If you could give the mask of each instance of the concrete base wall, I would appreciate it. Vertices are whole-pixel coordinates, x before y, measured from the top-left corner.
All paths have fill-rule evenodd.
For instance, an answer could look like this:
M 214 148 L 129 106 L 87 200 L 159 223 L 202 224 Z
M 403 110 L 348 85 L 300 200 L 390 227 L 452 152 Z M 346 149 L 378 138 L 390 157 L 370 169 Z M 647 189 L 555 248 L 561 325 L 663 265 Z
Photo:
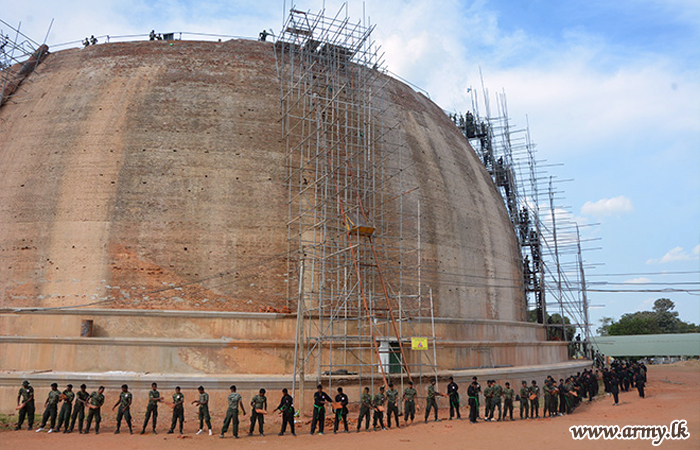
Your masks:
M 295 315 L 188 311 L 81 310 L 77 309 L 49 310 L 16 309 L 0 311 L 0 367 L 6 370 L 19 371 L 50 370 L 64 372 L 92 372 L 125 371 L 149 373 L 200 375 L 228 373 L 243 374 L 293 374 L 296 321 Z M 435 319 L 436 351 L 439 370 L 452 370 L 468 367 L 516 366 L 558 363 L 567 359 L 566 344 L 542 341 L 544 330 L 540 325 L 519 322 L 457 319 Z M 432 352 L 411 351 L 406 340 L 406 359 L 411 364 L 426 363 L 432 356 Z M 336 346 L 333 352 L 323 350 L 324 364 L 332 357 L 335 365 L 341 366 L 343 354 Z M 80 329 L 82 320 L 93 320 L 94 337 L 80 337 Z M 367 342 L 357 351 L 365 362 L 370 360 L 371 344 Z M 412 328 L 426 336 L 430 329 L 427 324 L 413 324 Z M 354 371 L 353 362 L 349 361 L 348 370 Z M 311 360 L 308 367 L 315 367 L 316 361 Z

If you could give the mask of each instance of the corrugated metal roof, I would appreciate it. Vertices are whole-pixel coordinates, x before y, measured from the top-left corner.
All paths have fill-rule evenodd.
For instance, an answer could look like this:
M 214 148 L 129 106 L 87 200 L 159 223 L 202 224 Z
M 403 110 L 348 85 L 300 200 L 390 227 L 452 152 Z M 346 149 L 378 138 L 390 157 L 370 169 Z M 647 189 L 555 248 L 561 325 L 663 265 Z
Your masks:
M 700 356 L 700 333 L 689 333 L 685 334 L 661 334 L 593 337 L 591 340 L 594 346 L 603 354 L 609 356 L 635 356 L 642 357 L 665 356 Z

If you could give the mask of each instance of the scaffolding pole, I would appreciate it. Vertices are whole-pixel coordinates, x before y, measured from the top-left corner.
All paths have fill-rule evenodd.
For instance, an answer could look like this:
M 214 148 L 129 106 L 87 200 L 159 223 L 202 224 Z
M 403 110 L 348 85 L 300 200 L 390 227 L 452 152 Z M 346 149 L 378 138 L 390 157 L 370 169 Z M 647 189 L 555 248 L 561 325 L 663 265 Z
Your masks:
M 432 304 L 420 300 L 420 219 L 413 214 L 419 210 L 416 189 L 404 185 L 402 174 L 405 147 L 400 125 L 389 113 L 388 82 L 382 59 L 371 38 L 373 27 L 362 22 L 352 23 L 342 7 L 334 17 L 291 9 L 275 44 L 280 91 L 288 202 L 288 273 L 299 275 L 297 292 L 288 292 L 289 306 L 297 305 L 297 342 L 295 346 L 295 388 L 297 378 L 332 384 L 334 377 L 357 377 L 359 383 L 389 382 L 391 378 L 411 379 L 412 373 L 423 373 L 423 361 L 408 349 L 409 337 L 419 337 L 421 320 L 432 316 Z M 429 363 L 431 373 L 436 370 L 434 356 Z

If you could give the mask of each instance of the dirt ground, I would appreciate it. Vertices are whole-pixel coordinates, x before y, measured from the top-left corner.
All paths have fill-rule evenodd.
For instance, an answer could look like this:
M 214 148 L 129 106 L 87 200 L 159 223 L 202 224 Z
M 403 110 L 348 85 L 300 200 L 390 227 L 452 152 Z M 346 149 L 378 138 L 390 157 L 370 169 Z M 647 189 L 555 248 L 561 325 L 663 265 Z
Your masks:
M 150 449 L 157 450 L 248 448 L 258 448 L 262 446 L 279 446 L 309 450 L 326 449 L 330 446 L 335 450 L 364 448 L 419 449 L 433 447 L 443 450 L 477 448 L 482 450 L 512 448 L 540 448 L 544 445 L 570 449 L 654 449 L 650 440 L 573 440 L 568 427 L 575 425 L 669 425 L 674 420 L 686 420 L 690 437 L 686 440 L 664 440 L 659 447 L 666 449 L 700 449 L 700 364 L 694 361 L 667 366 L 650 366 L 645 399 L 638 398 L 636 390 L 620 393 L 620 406 L 613 407 L 611 397 L 600 396 L 592 403 L 585 403 L 570 415 L 547 419 L 517 421 L 517 401 L 515 421 L 470 424 L 468 420 L 446 421 L 446 408 L 440 410 L 441 422 L 424 424 L 421 420 L 406 428 L 377 432 L 367 432 L 333 435 L 332 430 L 324 436 L 309 436 L 309 425 L 302 424 L 298 426 L 296 438 L 289 435 L 278 437 L 279 419 L 274 416 L 267 417 L 266 436 L 243 437 L 235 442 L 230 434 L 224 439 L 217 438 L 222 418 L 214 416 L 214 437 L 194 435 L 197 424 L 191 407 L 187 413 L 184 438 L 165 434 L 169 418 L 169 410 L 162 407 L 159 423 L 161 431 L 158 435 L 114 435 L 114 412 L 105 413 L 101 435 L 52 434 L 23 431 L 5 431 L 0 433 L 0 450 L 31 449 L 71 450 L 77 447 L 110 450 Z M 137 430 L 143 417 L 137 416 L 134 421 Z M 250 424 L 245 417 L 243 424 Z M 467 416 L 467 408 L 461 414 Z

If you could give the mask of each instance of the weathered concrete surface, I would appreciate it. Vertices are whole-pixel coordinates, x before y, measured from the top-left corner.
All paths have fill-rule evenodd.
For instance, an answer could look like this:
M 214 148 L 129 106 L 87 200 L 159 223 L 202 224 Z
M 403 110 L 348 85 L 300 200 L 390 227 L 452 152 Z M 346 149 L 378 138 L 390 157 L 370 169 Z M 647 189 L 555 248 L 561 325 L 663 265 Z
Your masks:
M 128 370 L 138 372 L 176 373 L 189 376 L 225 373 L 248 374 L 288 374 L 293 372 L 293 359 L 296 318 L 292 315 L 230 312 L 128 310 L 106 309 L 71 309 L 35 311 L 31 309 L 0 310 L 0 368 L 15 371 L 41 370 L 95 372 Z M 545 364 L 552 364 L 566 360 L 566 344 L 543 341 L 543 329 L 537 325 L 520 322 L 456 319 L 438 319 L 435 324 L 439 370 L 451 370 L 468 367 Z M 357 350 L 347 357 L 350 371 L 358 353 L 366 361 L 371 359 L 372 348 L 366 343 L 363 350 Z M 93 320 L 93 337 L 80 337 L 81 320 Z M 406 360 L 417 367 L 423 356 L 420 351 L 407 351 Z M 337 350 L 332 354 L 326 350 L 323 358 L 334 358 L 335 364 L 342 364 L 344 354 Z M 315 367 L 315 360 L 309 360 L 309 367 Z M 423 330 L 428 329 L 430 323 L 423 323 Z M 379 330 L 390 336 L 390 329 Z M 406 339 L 405 346 L 410 349 L 410 342 Z M 329 349 L 329 342 L 323 347 Z
M 295 274 L 287 274 L 287 217 L 284 146 L 281 142 L 279 86 L 273 45 L 251 41 L 209 42 L 163 41 L 107 44 L 49 54 L 21 103 L 8 102 L 0 111 L 0 309 L 0 370 L 26 372 L 46 370 L 100 374 L 109 370 L 209 377 L 223 373 L 289 375 L 292 366 L 295 323 L 293 315 L 253 314 L 263 307 L 287 307 L 287 285 L 296 286 Z M 525 323 L 519 250 L 499 193 L 469 145 L 436 104 L 397 80 L 386 80 L 389 96 L 388 122 L 396 123 L 405 159 L 392 165 L 404 167 L 403 187 L 416 187 L 421 206 L 422 283 L 434 291 L 438 363 L 441 370 L 476 366 L 554 364 L 566 360 L 566 345 L 546 342 L 542 326 Z M 95 320 L 95 338 L 79 338 L 80 320 Z M 417 221 L 404 222 L 404 236 L 417 236 Z M 405 204 L 404 217 L 417 216 L 416 204 Z M 109 310 L 70 309 L 76 305 Z
M 286 284 L 296 282 L 286 271 L 286 206 L 285 173 L 275 55 L 272 44 L 241 40 L 221 43 L 187 41 L 116 43 L 62 51 L 49 55 L 27 93 L 29 101 L 5 104 L 0 115 L 0 306 L 63 306 L 99 302 L 115 308 L 256 311 L 261 307 L 286 305 Z M 422 208 L 423 281 L 434 289 L 437 316 L 489 319 L 524 320 L 518 247 L 499 194 L 466 141 L 436 104 L 394 79 L 385 86 L 390 94 L 389 121 L 397 121 L 406 151 L 404 186 L 418 187 Z M 415 236 L 415 223 L 406 223 L 405 236 Z

